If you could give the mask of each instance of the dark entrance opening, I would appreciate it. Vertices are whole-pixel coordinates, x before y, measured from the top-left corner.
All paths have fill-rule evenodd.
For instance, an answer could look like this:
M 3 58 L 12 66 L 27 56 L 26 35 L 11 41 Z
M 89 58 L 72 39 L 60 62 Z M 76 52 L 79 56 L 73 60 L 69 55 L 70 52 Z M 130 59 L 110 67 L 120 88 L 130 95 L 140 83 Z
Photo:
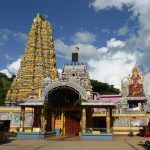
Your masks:
M 60 86 L 55 88 L 50 91 L 49 92 L 47 96 L 48 100 L 48 103 L 50 107 L 48 111 L 49 112 L 47 118 L 47 128 L 53 130 L 57 128 L 60 128 L 62 132 L 63 135 L 76 135 L 79 133 L 80 129 L 80 120 L 81 118 L 80 109 L 74 105 L 79 101 L 80 96 L 79 92 L 73 88 L 68 86 Z
M 93 117 L 93 124 L 94 128 L 96 128 L 102 132 L 106 132 L 106 117 Z
M 128 100 L 129 108 L 134 108 L 139 106 L 140 103 L 141 107 L 145 104 L 147 100 Z
M 79 98 L 79 92 L 71 87 L 65 86 L 59 86 L 61 87 L 57 87 L 52 90 L 48 93 L 48 101 L 52 106 L 56 108 L 65 107 L 72 107 L 74 104 Z

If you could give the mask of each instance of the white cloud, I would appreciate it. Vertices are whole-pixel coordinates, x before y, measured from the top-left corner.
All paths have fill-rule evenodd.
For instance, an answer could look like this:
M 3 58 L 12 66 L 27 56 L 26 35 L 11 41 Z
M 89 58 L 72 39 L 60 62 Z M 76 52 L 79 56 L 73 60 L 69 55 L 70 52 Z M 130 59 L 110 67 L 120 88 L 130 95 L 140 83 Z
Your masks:
M 121 48 L 125 46 L 125 42 L 124 42 L 120 40 L 116 40 L 115 38 L 111 38 L 110 41 L 107 41 L 107 47 L 111 48 L 115 48 L 120 47 Z
M 11 33 L 11 30 L 5 29 L 0 29 L 0 46 L 4 45 L 5 42 L 9 40 L 8 39 Z
M 131 70 L 134 66 L 136 62 L 136 55 L 134 54 L 128 54 L 124 52 L 120 51 L 122 52 L 117 52 L 113 54 L 112 53 L 110 57 L 109 55 L 102 57 L 99 61 L 93 60 L 92 60 L 88 63 L 92 68 L 96 68 L 91 70 L 90 71 L 90 77 L 94 79 L 98 80 L 102 82 L 106 82 L 110 84 L 115 85 L 116 88 L 121 88 L 121 83 L 120 83 L 122 78 L 128 75 L 131 71 Z M 130 61 L 127 60 L 129 59 Z
M 0 29 L 0 46 L 3 46 L 5 43 L 6 42 L 8 41 L 10 37 L 12 37 L 18 40 L 25 42 L 27 39 L 27 34 L 19 32 L 14 31 L 7 29 Z
M 60 68 L 56 69 L 58 70 L 58 73 L 61 78 L 62 69 Z
M 7 54 L 5 54 L 5 58 L 8 60 L 13 60 L 13 58 Z
M 147 96 L 150 98 L 150 74 L 146 74 L 148 75 L 144 76 L 144 92 L 146 95 Z
M 120 40 L 116 40 L 115 38 L 112 38 L 106 42 L 106 47 L 99 48 L 97 51 L 99 52 L 101 57 L 100 58 L 99 60 L 95 60 L 93 59 L 88 62 L 88 64 L 92 69 L 91 71 L 90 69 L 90 74 L 91 78 L 99 80 L 99 81 L 108 83 L 115 86 L 117 88 L 121 88 L 121 83 L 120 83 L 123 77 L 127 76 L 131 71 L 131 70 L 134 66 L 136 64 L 137 58 L 141 53 L 138 53 L 134 52 L 134 53 L 126 51 L 126 46 L 125 42 Z
M 77 32 L 73 37 L 74 44 L 75 43 L 91 43 L 95 41 L 96 35 L 92 33 L 86 31 L 84 32 Z
M 12 74 L 17 74 L 18 71 L 20 66 L 21 58 L 18 59 L 10 64 L 8 65 L 7 66 L 8 71 Z
M 132 1 L 137 1 L 135 0 L 94 0 L 94 2 L 93 0 L 91 4 L 90 2 L 90 6 L 94 8 L 96 11 L 100 10 L 113 8 L 113 7 L 118 9 L 121 10 L 126 3 L 126 5 L 130 5 L 134 2 Z
M 127 27 L 126 25 L 118 29 L 117 33 L 119 36 L 123 36 L 128 34 L 129 32 L 129 30 L 128 25 Z
M 125 42 L 120 40 L 116 40 L 115 38 L 112 38 L 108 41 L 107 42 L 106 47 L 104 47 L 98 48 L 91 44 L 80 43 L 76 44 L 69 45 L 65 44 L 62 40 L 58 39 L 55 42 L 55 47 L 58 53 L 58 54 L 67 59 L 71 58 L 71 54 L 76 46 L 80 47 L 79 55 L 80 59 L 80 61 L 84 61 L 88 64 L 90 72 L 90 77 L 94 79 L 98 80 L 102 82 L 106 82 L 110 84 L 115 85 L 115 87 L 120 88 L 121 84 L 120 83 L 121 79 L 129 74 L 132 68 L 135 64 L 136 62 L 137 54 L 135 53 L 130 53 L 124 49 L 126 45 L 125 46 Z
M 12 76 L 9 72 L 8 69 L 2 69 L 4 70 L 0 70 L 0 72 L 4 73 L 10 78 Z
M 8 77 L 12 77 L 10 76 L 15 74 L 16 75 L 18 71 L 20 66 L 21 58 L 18 58 L 18 59 L 14 61 L 10 64 L 7 65 L 6 69 L 0 70 L 0 72 L 1 72 L 5 73 Z
M 136 52 L 137 51 L 142 51 L 143 53 L 138 59 L 138 63 L 141 67 L 142 66 L 143 71 L 146 73 L 150 72 L 149 61 L 150 53 L 149 55 L 150 43 L 150 14 L 150 1 L 148 0 L 106 0 L 95 0 L 90 3 L 90 7 L 93 7 L 96 11 L 108 9 L 115 8 L 121 11 L 122 10 L 124 5 L 129 6 L 128 9 L 128 11 L 132 12 L 132 16 L 129 16 L 128 20 L 136 17 L 138 21 L 137 20 L 136 24 L 138 27 L 136 31 L 136 35 L 135 33 L 130 33 L 129 30 L 131 31 L 131 25 L 130 28 L 125 25 L 121 28 L 118 31 L 118 35 L 123 35 L 129 32 L 130 36 L 126 40 L 126 44 L 128 47 L 128 51 Z M 133 22 L 134 24 L 136 23 L 134 22 Z
M 101 29 L 101 32 L 105 33 L 110 34 L 110 30 L 108 29 Z
M 85 44 L 81 43 L 69 45 L 65 44 L 61 39 L 56 39 L 55 42 L 55 47 L 58 53 L 60 53 L 63 57 L 67 59 L 71 59 L 71 54 L 74 50 L 76 46 L 80 48 L 79 53 L 79 59 L 83 61 L 87 61 L 91 59 L 98 59 L 99 55 L 98 54 L 97 48 L 90 44 Z
M 18 33 L 14 33 L 13 36 L 19 40 L 25 42 L 26 42 L 27 38 L 27 34 L 19 32 Z
M 101 47 L 103 48 L 99 48 L 97 51 L 100 53 L 105 53 L 109 50 L 108 49 L 107 47 Z

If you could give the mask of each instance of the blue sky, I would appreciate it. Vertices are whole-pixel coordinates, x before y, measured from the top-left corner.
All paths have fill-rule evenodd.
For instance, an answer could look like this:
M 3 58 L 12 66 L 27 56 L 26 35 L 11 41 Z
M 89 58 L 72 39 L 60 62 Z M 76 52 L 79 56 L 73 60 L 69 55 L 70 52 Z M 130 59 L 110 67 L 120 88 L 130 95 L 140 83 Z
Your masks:
M 149 74 L 150 69 L 149 65 L 150 31 L 149 23 L 150 25 L 150 0 L 145 0 L 141 1 L 135 0 L 92 0 L 94 1 L 86 0 L 14 0 L 1 0 L 0 9 L 0 57 L 1 55 L 0 71 L 8 74 L 9 75 L 17 72 L 19 65 L 20 59 L 24 52 L 27 36 L 31 27 L 33 20 L 37 13 L 46 14 L 48 15 L 48 19 L 51 23 L 54 31 L 55 47 L 57 58 L 57 64 L 58 68 L 61 68 L 63 64 L 69 61 L 71 53 L 76 46 L 80 47 L 79 56 L 80 54 L 80 61 L 86 62 L 88 64 L 91 78 L 114 85 L 119 88 L 121 79 L 131 73 L 131 70 L 136 63 L 144 74 Z

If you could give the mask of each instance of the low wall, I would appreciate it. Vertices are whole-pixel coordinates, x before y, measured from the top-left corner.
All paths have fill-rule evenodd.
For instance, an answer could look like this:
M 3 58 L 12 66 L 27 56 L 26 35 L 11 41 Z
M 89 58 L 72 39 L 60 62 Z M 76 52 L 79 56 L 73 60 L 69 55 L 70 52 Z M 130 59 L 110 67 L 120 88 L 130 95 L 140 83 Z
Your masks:
M 52 132 L 18 132 L 17 134 L 17 138 L 27 138 L 40 139 L 46 138 L 51 136 L 55 136 L 56 134 L 56 132 L 54 131 L 50 131 Z
M 139 133 L 140 127 L 114 127 L 113 130 L 113 134 L 116 135 L 129 135 L 130 131 L 133 131 L 133 135 L 137 135 Z
M 10 125 L 10 132 L 18 132 L 20 127 L 20 123 L 21 109 L 19 106 L 0 106 L 0 120 L 11 120 Z M 33 124 L 34 116 L 33 112 L 34 112 L 32 108 L 26 108 L 25 111 L 25 119 L 24 126 L 25 124 L 24 129 L 27 130 L 31 130 Z
M 142 113 L 144 114 L 137 114 L 133 112 L 132 114 L 115 114 L 113 118 L 113 134 L 116 135 L 127 135 L 131 132 L 129 131 L 133 131 L 134 136 L 135 135 L 138 134 L 140 129 L 141 129 L 140 126 L 148 125 L 149 119 L 150 119 L 150 115 L 145 113 L 146 114 Z M 137 120 L 141 120 L 142 123 L 141 124 L 137 122 L 139 121 Z
M 112 134 L 98 134 L 86 133 L 82 133 L 80 137 L 80 139 L 93 140 L 112 140 L 113 136 Z

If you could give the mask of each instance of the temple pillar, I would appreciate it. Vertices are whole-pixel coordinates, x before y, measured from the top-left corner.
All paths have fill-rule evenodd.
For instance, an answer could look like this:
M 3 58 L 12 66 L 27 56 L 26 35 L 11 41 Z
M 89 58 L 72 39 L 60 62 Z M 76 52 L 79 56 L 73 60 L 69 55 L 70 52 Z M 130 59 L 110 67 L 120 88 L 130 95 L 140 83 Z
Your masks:
M 65 135 L 65 118 L 64 111 L 62 111 L 61 116 L 61 134 L 64 135 Z
M 128 118 L 128 127 L 131 127 L 131 119 L 129 115 Z
M 38 116 L 37 112 L 37 108 L 34 107 L 34 117 L 33 128 L 36 127 L 37 127 L 37 114 Z
M 41 127 L 41 108 L 34 107 L 34 123 L 33 127 Z
M 41 127 L 42 121 L 41 119 L 42 113 L 42 108 L 38 108 L 38 127 L 42 128 Z
M 89 128 L 92 128 L 93 126 L 92 116 L 93 112 L 92 108 L 87 108 L 86 111 L 86 116 L 87 114 L 86 118 L 86 122 L 87 126 L 85 127 Z
M 86 109 L 84 108 L 82 108 L 82 118 L 81 127 L 81 131 L 82 133 L 86 133 Z
M 95 109 L 91 108 L 90 113 L 90 125 L 92 129 L 93 127 L 93 114 L 94 110 Z
M 111 119 L 112 113 L 112 109 L 110 108 L 106 108 L 106 123 L 107 133 L 110 133 L 111 127 L 111 121 L 112 117 Z
M 41 108 L 41 119 L 40 117 L 41 123 L 41 131 L 44 132 L 46 131 L 46 127 L 47 121 L 45 118 L 45 116 L 43 112 L 43 108 Z
M 51 122 L 51 130 L 54 131 L 55 127 L 55 117 L 54 113 L 52 113 Z
M 21 110 L 20 123 L 20 132 L 24 132 L 24 128 L 25 114 L 25 106 L 21 106 Z

